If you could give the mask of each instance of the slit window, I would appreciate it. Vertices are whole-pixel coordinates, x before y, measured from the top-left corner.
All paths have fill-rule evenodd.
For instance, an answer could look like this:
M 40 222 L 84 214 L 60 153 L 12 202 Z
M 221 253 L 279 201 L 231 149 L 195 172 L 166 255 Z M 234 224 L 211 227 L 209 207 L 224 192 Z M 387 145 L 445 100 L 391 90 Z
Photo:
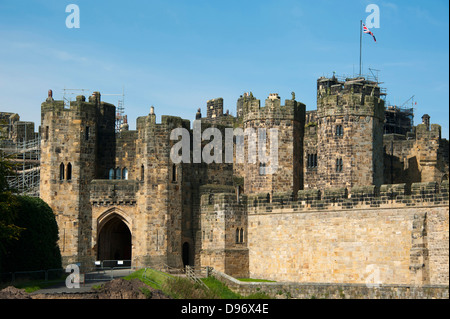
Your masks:
M 343 136 L 343 126 L 341 125 L 337 125 L 336 128 L 336 136 L 341 137 Z
M 172 169 L 172 182 L 176 182 L 177 180 L 177 168 L 175 164 L 173 164 Z
M 65 172 L 65 166 L 62 162 L 60 165 L 60 181 L 64 180 Z
M 68 163 L 67 168 L 67 175 L 66 179 L 69 180 L 73 179 L 72 178 L 72 167 L 71 163 Z

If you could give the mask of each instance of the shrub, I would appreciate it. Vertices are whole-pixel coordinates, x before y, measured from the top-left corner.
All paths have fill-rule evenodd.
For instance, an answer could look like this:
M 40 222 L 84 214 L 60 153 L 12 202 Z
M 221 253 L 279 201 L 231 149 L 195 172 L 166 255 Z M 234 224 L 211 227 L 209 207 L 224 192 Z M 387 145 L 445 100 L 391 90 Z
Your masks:
M 14 196 L 17 203 L 14 208 L 13 224 L 22 229 L 17 240 L 10 241 L 5 246 L 0 259 L 2 271 L 25 271 L 54 269 L 61 268 L 61 255 L 57 244 L 58 238 L 58 228 L 55 217 L 51 208 L 42 199 L 23 196 Z

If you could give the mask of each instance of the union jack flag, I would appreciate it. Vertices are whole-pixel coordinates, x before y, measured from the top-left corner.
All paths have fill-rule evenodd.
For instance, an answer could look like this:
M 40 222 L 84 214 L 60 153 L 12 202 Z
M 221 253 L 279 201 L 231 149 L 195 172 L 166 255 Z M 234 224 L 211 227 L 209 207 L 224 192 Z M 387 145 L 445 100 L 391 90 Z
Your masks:
M 364 33 L 372 35 L 373 38 L 375 42 L 377 42 L 375 37 L 373 33 L 374 32 L 372 32 L 368 29 L 364 23 L 363 24 L 363 31 Z

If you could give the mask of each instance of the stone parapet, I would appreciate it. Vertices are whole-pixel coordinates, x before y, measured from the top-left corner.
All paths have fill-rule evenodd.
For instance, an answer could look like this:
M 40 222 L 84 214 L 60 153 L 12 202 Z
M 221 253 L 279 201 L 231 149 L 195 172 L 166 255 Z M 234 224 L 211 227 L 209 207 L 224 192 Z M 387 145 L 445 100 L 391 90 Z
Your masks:
M 90 184 L 90 202 L 94 205 L 134 205 L 136 202 L 136 195 L 139 189 L 139 182 L 132 180 L 93 180 Z
M 448 205 L 449 201 L 449 194 L 448 181 L 445 181 L 440 185 L 434 182 L 430 183 L 413 183 L 409 189 L 408 184 L 382 185 L 379 189 L 375 186 L 353 187 L 349 193 L 347 188 L 334 188 L 324 189 L 323 193 L 319 190 L 299 190 L 296 196 L 290 192 L 274 194 L 271 201 L 269 194 L 254 194 L 248 195 L 248 202 L 249 214 L 254 214 L 263 213 L 276 210 L 282 208 L 293 208 L 298 211 L 318 210 L 333 210 L 359 208 L 388 207 L 394 206 L 399 207 L 436 205 Z
M 278 298 L 285 299 L 289 298 L 300 299 L 449 299 L 449 285 L 426 285 L 422 286 L 406 285 L 382 284 L 377 285 L 363 284 L 327 283 L 308 283 L 286 282 L 242 282 L 228 275 L 214 269 L 211 272 L 214 277 L 228 286 L 231 290 L 244 296 L 259 293 L 265 293 L 274 298 Z

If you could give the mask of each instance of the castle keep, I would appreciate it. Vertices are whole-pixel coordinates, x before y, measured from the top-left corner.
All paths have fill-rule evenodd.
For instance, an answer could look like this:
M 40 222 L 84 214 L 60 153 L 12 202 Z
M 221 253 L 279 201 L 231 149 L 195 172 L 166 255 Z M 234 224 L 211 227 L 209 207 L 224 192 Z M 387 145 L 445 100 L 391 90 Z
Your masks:
M 227 128 L 253 129 L 257 133 L 276 128 L 278 133 L 278 165 L 274 174 L 267 174 L 267 167 L 259 158 L 249 161 L 249 135 L 244 135 L 245 161 L 229 163 L 223 159 L 220 163 L 172 163 L 170 153 L 177 141 L 170 138 L 173 128 L 185 128 L 189 133 L 192 160 L 194 150 L 192 122 L 179 117 L 163 115 L 157 124 L 154 107 L 136 121 L 136 131 L 129 130 L 127 122 L 123 124 L 120 132 L 115 133 L 115 106 L 102 101 L 99 91 L 87 98 L 80 95 L 66 108 L 63 101 L 55 101 L 51 95 L 41 105 L 41 141 L 40 196 L 53 208 L 59 227 L 59 244 L 64 264 L 79 262 L 89 268 L 97 260 L 129 260 L 136 266 L 181 268 L 185 265 L 209 266 L 233 276 L 304 282 L 365 283 L 375 269 L 383 283 L 400 284 L 449 284 L 448 237 L 448 141 L 441 139 L 440 127 L 425 116 L 422 124 L 410 127 L 405 134 L 385 133 L 386 106 L 379 85 L 362 77 L 340 80 L 334 77 L 317 80 L 317 111 L 306 111 L 305 105 L 293 97 L 282 102 L 278 94 L 270 94 L 263 104 L 249 92 L 238 98 L 236 118 L 224 110 L 224 100 L 220 98 L 207 101 L 206 118 L 197 111 L 196 122 L 203 132 L 208 128 L 218 128 L 224 135 Z M 265 141 L 267 153 L 272 142 L 267 132 Z M 207 147 L 208 141 L 202 141 L 201 148 Z

